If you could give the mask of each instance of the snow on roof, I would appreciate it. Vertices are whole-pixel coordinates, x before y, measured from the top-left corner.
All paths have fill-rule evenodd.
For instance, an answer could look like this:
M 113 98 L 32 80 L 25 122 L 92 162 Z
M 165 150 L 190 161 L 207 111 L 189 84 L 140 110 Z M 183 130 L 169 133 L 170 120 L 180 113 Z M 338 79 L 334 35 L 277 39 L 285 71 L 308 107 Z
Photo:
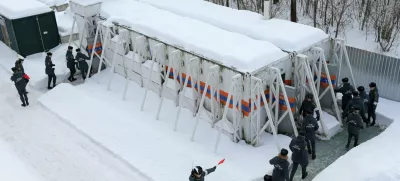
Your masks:
M 36 0 L 0 0 L 0 14 L 8 18 L 9 19 L 17 19 L 32 16 L 49 12 L 53 11 L 45 4 Z
M 103 0 L 70 0 L 70 2 L 72 2 L 76 4 L 78 4 L 82 6 L 87 6 L 97 4 L 103 2 Z
M 182 47 L 188 51 L 192 51 L 203 56 L 219 61 L 227 66 L 232 66 L 243 72 L 247 71 L 250 72 L 288 56 L 278 48 L 269 42 L 255 40 L 243 35 L 226 31 L 208 24 L 192 19 L 180 16 L 174 14 L 160 9 L 147 4 L 129 0 L 116 0 L 114 1 L 105 1 L 102 6 L 101 15 L 105 17 L 115 17 L 109 19 L 116 19 L 121 23 L 126 23 L 134 29 L 149 36 L 154 37 L 166 43 Z
M 268 41 L 272 43 L 283 50 L 290 51 L 300 51 L 322 41 L 327 39 L 329 36 L 320 29 L 309 26 L 291 22 L 290 21 L 273 19 L 271 20 L 263 20 L 263 17 L 259 14 L 248 11 L 238 10 L 214 4 L 206 1 L 190 0 L 138 0 L 165 10 L 184 16 L 196 19 L 213 25 L 229 31 L 242 34 L 258 40 Z

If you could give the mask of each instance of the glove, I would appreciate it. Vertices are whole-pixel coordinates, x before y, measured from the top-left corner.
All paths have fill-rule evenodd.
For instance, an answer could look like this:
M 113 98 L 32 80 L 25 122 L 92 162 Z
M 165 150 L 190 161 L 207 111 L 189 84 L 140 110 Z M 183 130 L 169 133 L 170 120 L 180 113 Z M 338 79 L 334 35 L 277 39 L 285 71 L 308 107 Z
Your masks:
M 375 102 L 372 104 L 376 106 L 376 105 L 379 103 Z

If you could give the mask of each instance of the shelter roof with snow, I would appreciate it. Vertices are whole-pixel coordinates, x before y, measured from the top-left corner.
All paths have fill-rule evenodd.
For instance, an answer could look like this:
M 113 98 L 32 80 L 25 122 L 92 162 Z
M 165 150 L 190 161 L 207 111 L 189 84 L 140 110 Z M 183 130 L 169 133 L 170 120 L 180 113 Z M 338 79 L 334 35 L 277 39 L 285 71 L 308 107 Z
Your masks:
M 169 44 L 185 49 L 186 51 L 193 52 L 206 57 L 220 62 L 228 67 L 234 67 L 238 70 L 244 72 L 251 72 L 260 68 L 289 56 L 280 49 L 271 43 L 264 41 L 255 40 L 244 35 L 227 31 L 206 23 L 194 19 L 183 17 L 147 4 L 129 0 L 118 0 L 114 1 L 104 1 L 101 8 L 101 16 L 118 21 L 118 22 L 129 26 L 134 30 Z
M 317 28 L 288 21 L 275 19 L 267 20 L 263 20 L 263 17 L 259 14 L 253 12 L 238 10 L 204 1 L 171 0 L 165 0 L 161 1 L 157 0 L 139 0 L 142 2 L 150 4 L 159 8 L 184 16 L 200 20 L 231 32 L 239 33 L 255 39 L 267 41 L 284 50 L 290 52 L 295 51 L 299 52 L 313 45 L 328 39 L 329 37 L 325 32 Z
M 9 19 L 18 19 L 22 18 L 36 15 L 45 13 L 53 11 L 47 5 L 39 1 L 35 0 L 0 0 L 0 14 Z

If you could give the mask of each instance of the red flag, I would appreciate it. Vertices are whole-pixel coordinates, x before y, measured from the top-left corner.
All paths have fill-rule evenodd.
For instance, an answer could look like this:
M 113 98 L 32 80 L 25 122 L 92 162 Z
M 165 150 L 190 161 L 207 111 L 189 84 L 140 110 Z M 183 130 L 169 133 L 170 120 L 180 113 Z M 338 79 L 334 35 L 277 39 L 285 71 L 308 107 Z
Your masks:
M 218 165 L 223 164 L 225 160 L 226 159 L 221 159 L 223 160 L 219 161 Z
M 31 78 L 26 74 L 24 74 L 23 77 L 24 78 L 29 80 Z

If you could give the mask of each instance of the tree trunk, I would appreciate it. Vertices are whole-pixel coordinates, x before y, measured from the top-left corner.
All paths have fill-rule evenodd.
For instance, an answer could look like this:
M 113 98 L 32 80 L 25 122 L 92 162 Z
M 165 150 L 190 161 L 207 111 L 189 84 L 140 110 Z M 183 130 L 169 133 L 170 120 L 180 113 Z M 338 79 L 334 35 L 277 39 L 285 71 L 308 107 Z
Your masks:
M 310 14 L 310 3 L 311 5 L 310 0 L 306 0 L 306 3 L 305 14 L 308 15 Z
M 297 22 L 297 14 L 296 3 L 297 5 L 296 0 L 291 0 L 291 10 L 290 17 L 292 18 L 290 18 L 292 22 Z
M 366 23 L 370 13 L 371 1 L 372 0 L 367 0 L 365 11 L 361 27 L 362 32 L 364 29 L 364 27 Z
M 329 0 L 325 0 L 324 16 L 324 24 L 326 27 L 327 23 L 327 14 L 328 8 Z
M 318 4 L 318 0 L 314 0 L 314 7 L 313 11 L 314 9 L 313 15 L 314 23 L 314 27 L 318 27 L 316 26 L 317 22 L 317 14 Z

